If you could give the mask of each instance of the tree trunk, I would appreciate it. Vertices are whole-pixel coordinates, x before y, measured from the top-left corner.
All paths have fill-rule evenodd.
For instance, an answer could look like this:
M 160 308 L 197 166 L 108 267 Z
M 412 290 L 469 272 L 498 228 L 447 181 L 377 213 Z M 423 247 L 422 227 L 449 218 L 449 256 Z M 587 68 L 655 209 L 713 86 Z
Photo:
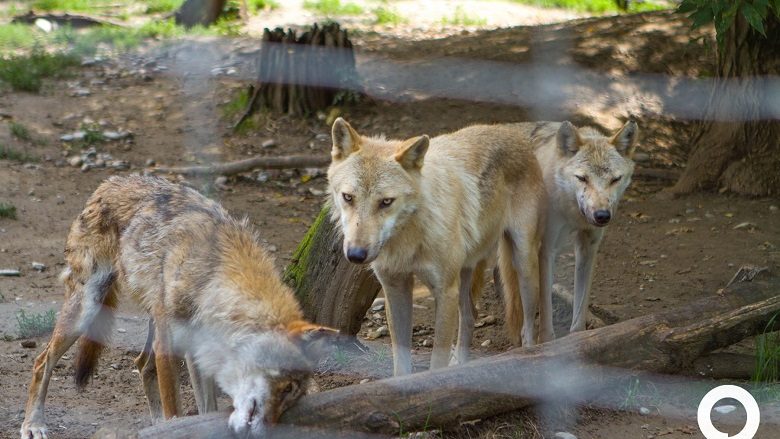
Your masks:
M 269 109 L 278 113 L 286 113 L 292 115 L 309 115 L 325 109 L 340 100 L 355 100 L 361 95 L 352 44 L 346 30 L 341 29 L 337 23 L 331 22 L 320 27 L 316 23 L 307 31 L 300 35 L 291 29 L 286 32 L 281 28 L 264 30 L 259 62 L 259 74 L 257 84 L 250 88 L 251 99 L 244 113 L 236 124 L 237 126 L 257 109 Z
M 306 318 L 314 322 L 339 329 L 343 334 L 356 335 L 359 331 L 365 314 L 381 287 L 378 281 L 369 267 L 349 263 L 343 255 L 341 233 L 330 219 L 329 207 L 322 209 L 314 223 L 307 232 L 293 255 L 293 260 L 284 272 L 284 279 L 294 290 L 303 308 Z
M 282 416 L 282 423 L 331 429 L 393 434 L 453 425 L 475 419 L 481 419 L 525 407 L 536 402 L 587 402 L 602 397 L 605 390 L 619 386 L 635 370 L 659 373 L 675 373 L 689 368 L 696 359 L 714 350 L 731 345 L 745 338 L 776 329 L 780 323 L 774 319 L 780 309 L 780 278 L 767 276 L 763 279 L 733 284 L 715 298 L 710 297 L 670 310 L 637 318 L 594 330 L 579 332 L 538 346 L 514 349 L 506 353 L 473 361 L 464 365 L 334 389 L 305 396 Z M 227 413 L 177 419 L 139 432 L 138 438 L 152 437 L 185 438 L 207 427 L 227 432 Z
M 687 193 L 698 190 L 720 190 L 755 196 L 778 195 L 780 191 L 780 116 L 771 113 L 771 100 L 776 100 L 777 96 L 771 92 L 767 78 L 780 74 L 780 22 L 771 11 L 765 22 L 767 38 L 753 30 L 741 14 L 737 14 L 735 21 L 725 37 L 723 46 L 719 52 L 718 67 L 719 80 L 713 89 L 708 110 L 709 116 L 697 126 L 686 169 L 673 190 L 677 193 Z
M 226 0 L 186 0 L 176 12 L 174 15 L 176 23 L 188 28 L 199 25 L 208 26 L 216 22 L 222 13 L 226 4 Z

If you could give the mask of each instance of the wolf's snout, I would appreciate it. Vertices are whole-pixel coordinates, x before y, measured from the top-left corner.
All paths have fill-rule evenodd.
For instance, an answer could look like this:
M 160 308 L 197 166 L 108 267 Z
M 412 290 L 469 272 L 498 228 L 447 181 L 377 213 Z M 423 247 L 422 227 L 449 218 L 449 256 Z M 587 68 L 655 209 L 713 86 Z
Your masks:
M 607 225 L 611 219 L 611 215 L 610 211 L 606 210 L 598 210 L 594 212 L 594 219 L 597 225 L 602 226 Z
M 347 249 L 347 258 L 350 262 L 357 263 L 362 263 L 366 261 L 368 253 L 367 249 L 359 247 L 351 247 Z

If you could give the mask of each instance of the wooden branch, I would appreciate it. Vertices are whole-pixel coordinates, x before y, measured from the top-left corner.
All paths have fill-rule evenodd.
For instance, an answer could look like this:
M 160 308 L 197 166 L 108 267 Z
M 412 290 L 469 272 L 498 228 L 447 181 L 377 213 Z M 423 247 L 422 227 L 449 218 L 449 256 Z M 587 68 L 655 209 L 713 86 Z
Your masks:
M 170 173 L 188 175 L 232 175 L 257 169 L 282 169 L 316 167 L 324 167 L 328 166 L 331 160 L 330 156 L 295 155 L 279 157 L 257 156 L 247 159 L 231 162 L 200 166 L 184 167 L 159 167 L 148 170 L 153 174 Z
M 345 387 L 306 396 L 282 416 L 283 423 L 329 429 L 391 434 L 407 431 L 457 424 L 464 421 L 483 418 L 522 408 L 539 401 L 560 402 L 586 402 L 600 396 L 604 389 L 616 384 L 630 369 L 656 373 L 674 373 L 690 367 L 697 358 L 712 351 L 735 343 L 747 337 L 776 329 L 767 327 L 780 310 L 780 278 L 761 276 L 752 281 L 734 284 L 716 297 L 708 297 L 674 309 L 633 319 L 598 329 L 576 333 L 539 346 L 515 349 L 503 354 L 470 362 L 465 365 Z M 227 414 L 221 416 L 184 418 L 175 422 L 196 423 L 203 429 L 225 425 Z M 162 424 L 154 428 L 158 435 L 168 437 L 175 429 Z

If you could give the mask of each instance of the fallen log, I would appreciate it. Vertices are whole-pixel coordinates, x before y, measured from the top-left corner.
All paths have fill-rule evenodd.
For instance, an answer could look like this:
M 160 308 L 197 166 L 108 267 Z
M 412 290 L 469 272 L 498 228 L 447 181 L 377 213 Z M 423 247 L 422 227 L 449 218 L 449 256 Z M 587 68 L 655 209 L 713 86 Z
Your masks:
M 38 13 L 30 11 L 23 15 L 19 15 L 12 18 L 12 23 L 34 24 L 38 20 L 44 20 L 62 25 L 66 25 L 76 29 L 94 26 L 112 26 L 122 28 L 127 27 L 118 22 L 107 19 L 80 14 L 60 13 L 62 14 L 48 13 Z
M 169 173 L 187 175 L 233 175 L 244 172 L 248 172 L 255 169 L 283 169 L 296 168 L 323 167 L 328 166 L 331 160 L 330 156 L 295 155 L 279 157 L 257 156 L 247 159 L 231 162 L 208 165 L 185 167 L 159 167 L 148 169 L 153 174 Z
M 337 430 L 390 434 L 457 424 L 464 421 L 484 418 L 519 409 L 538 402 L 585 402 L 596 399 L 604 389 L 636 370 L 654 373 L 675 373 L 690 367 L 697 358 L 714 350 L 731 345 L 745 338 L 776 329 L 780 324 L 774 318 L 780 311 L 780 279 L 764 274 L 750 281 L 736 283 L 717 294 L 674 309 L 641 317 L 593 330 L 575 333 L 539 346 L 514 349 L 503 354 L 473 361 L 465 365 L 339 388 L 306 396 L 282 416 L 283 423 Z M 192 431 L 205 428 L 225 428 L 227 413 L 206 418 L 202 416 L 184 418 L 153 427 L 156 435 L 171 438 L 191 437 Z M 139 432 L 137 437 L 150 437 L 145 429 Z

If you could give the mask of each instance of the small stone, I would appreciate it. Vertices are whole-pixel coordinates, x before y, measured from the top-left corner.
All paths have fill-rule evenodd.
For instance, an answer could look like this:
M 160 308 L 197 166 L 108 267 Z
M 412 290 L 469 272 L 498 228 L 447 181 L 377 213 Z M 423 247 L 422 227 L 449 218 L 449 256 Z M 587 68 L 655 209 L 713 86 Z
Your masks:
M 264 172 L 259 172 L 256 178 L 257 181 L 263 183 L 264 183 L 270 180 L 270 175 L 268 172 L 262 171 Z
M 373 312 L 377 312 L 382 311 L 385 307 L 385 298 L 376 298 L 373 302 L 371 306 L 371 311 Z
M 32 262 L 31 265 L 34 270 L 39 272 L 43 272 L 47 268 L 45 264 L 38 262 Z
M 48 20 L 42 18 L 38 18 L 34 21 L 34 25 L 46 33 L 50 33 L 54 28 L 54 26 L 52 22 Z
M 0 269 L 0 277 L 19 277 L 21 274 L 19 270 L 13 269 Z
M 156 165 L 156 164 L 155 160 L 150 158 L 145 161 L 145 166 L 148 167 L 152 167 Z
M 227 190 L 228 188 L 228 178 L 225 176 L 220 176 L 215 179 L 214 184 L 215 187 L 220 190 Z
M 275 139 L 267 139 L 261 143 L 261 147 L 264 148 L 272 148 L 278 145 Z
M 83 163 L 83 159 L 79 156 L 73 156 L 68 159 L 68 164 L 73 167 L 80 167 Z
M 117 328 L 117 332 L 120 333 L 125 333 L 127 332 L 126 329 L 122 328 Z
M 331 140 L 331 136 L 327 134 L 321 133 L 316 135 L 315 139 L 318 141 L 326 142 Z
M 25 340 L 21 342 L 20 343 L 21 347 L 23 348 L 32 349 L 37 347 L 37 342 L 34 340 Z
M 486 339 L 480 344 L 482 348 L 483 347 L 489 347 L 491 344 L 492 343 L 490 339 Z
M 370 379 L 366 378 L 364 379 L 363 379 L 358 383 L 360 384 L 364 384 L 370 382 Z
M 424 347 L 428 347 L 432 346 L 433 343 L 431 339 L 424 339 L 422 343 L 423 348 Z
M 389 330 L 387 326 L 383 325 L 384 326 L 381 326 L 375 330 L 369 332 L 367 336 L 368 339 L 371 340 L 377 339 L 381 337 L 387 336 L 389 334 Z
M 578 438 L 574 435 L 570 433 L 566 432 L 557 432 L 554 434 L 554 438 L 559 439 L 576 439 Z
M 105 139 L 110 140 L 120 140 L 126 138 L 130 136 L 130 133 L 126 131 L 112 131 L 108 130 L 103 132 L 102 135 Z
M 130 168 L 130 167 L 129 163 L 123 160 L 116 160 L 111 162 L 110 166 L 114 169 L 119 170 L 126 170 Z
M 81 167 L 81 172 L 85 172 L 89 171 L 92 167 L 92 165 L 88 163 L 84 163 Z
M 650 415 L 651 412 L 650 409 L 649 409 L 645 407 L 640 407 L 639 412 L 640 414 L 645 416 Z
M 770 205 L 769 208 L 770 211 L 774 212 L 778 211 L 779 208 L 780 210 L 780 208 L 777 207 L 779 206 L 774 205 Z
M 97 159 L 94 163 L 94 167 L 101 168 L 105 167 L 106 165 L 106 164 L 105 160 L 101 159 Z
M 120 370 L 121 368 L 121 366 L 120 365 L 116 363 L 112 363 L 111 365 L 110 363 L 110 368 L 114 370 Z
M 322 190 L 314 188 L 309 188 L 309 191 L 312 195 L 317 196 L 324 196 L 326 192 Z
M 84 88 L 76 88 L 71 92 L 71 96 L 76 97 L 83 97 L 90 96 L 92 92 L 88 89 Z
M 736 410 L 737 408 L 736 406 L 732 405 L 723 405 L 715 407 L 714 406 L 713 410 L 721 414 L 727 414 L 732 412 Z
M 269 245 L 268 247 L 268 251 L 274 253 L 278 251 L 278 247 L 275 245 Z
M 755 229 L 757 228 L 756 224 L 749 222 L 743 222 L 733 227 L 734 230 L 749 229 Z

